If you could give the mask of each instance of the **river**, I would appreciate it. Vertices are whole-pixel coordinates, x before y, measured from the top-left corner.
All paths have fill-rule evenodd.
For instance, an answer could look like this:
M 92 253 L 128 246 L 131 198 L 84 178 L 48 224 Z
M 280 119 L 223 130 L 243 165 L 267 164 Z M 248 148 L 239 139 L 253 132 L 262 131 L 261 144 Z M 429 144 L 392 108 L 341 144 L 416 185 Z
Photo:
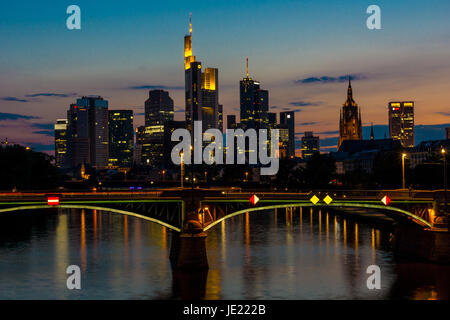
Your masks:
M 136 218 L 101 211 L 59 209 L 2 214 L 0 218 L 0 299 L 178 299 L 182 298 L 227 299 L 449 299 L 449 284 L 450 266 L 401 260 L 395 257 L 389 247 L 390 231 L 364 223 L 350 220 L 344 215 L 334 215 L 326 211 L 297 208 L 246 214 L 226 220 L 208 231 L 207 248 L 209 271 L 195 275 L 173 273 L 169 259 L 171 231 L 164 227 Z M 66 270 L 69 265 L 78 265 L 81 270 L 81 290 L 68 290 L 66 284 L 67 277 Z M 367 268 L 371 265 L 378 265 L 381 271 L 381 290 L 367 289 Z

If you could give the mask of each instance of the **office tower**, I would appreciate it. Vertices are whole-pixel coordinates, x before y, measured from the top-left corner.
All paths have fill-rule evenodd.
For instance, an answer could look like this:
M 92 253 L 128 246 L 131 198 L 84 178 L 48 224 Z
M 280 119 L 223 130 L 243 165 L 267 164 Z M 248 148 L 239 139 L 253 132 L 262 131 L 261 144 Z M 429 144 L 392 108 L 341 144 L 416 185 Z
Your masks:
M 450 127 L 448 127 L 444 130 L 446 130 L 446 139 L 449 140 L 450 140 Z
M 206 68 L 204 72 L 201 74 L 202 78 L 201 93 L 201 117 L 203 125 L 203 132 L 209 129 L 214 128 L 219 128 L 219 104 L 218 75 L 218 69 L 214 68 Z
M 236 129 L 237 127 L 236 119 L 236 115 L 227 115 L 227 129 Z
M 109 166 L 118 167 L 131 167 L 133 160 L 134 130 L 133 129 L 133 110 L 109 110 Z
M 399 140 L 404 148 L 414 147 L 415 143 L 414 130 L 414 102 L 389 102 L 389 128 L 390 138 L 393 139 Z
M 88 128 L 88 108 L 84 106 L 75 104 L 71 104 L 67 114 L 68 119 L 67 134 L 68 144 L 67 142 L 68 165 L 71 168 L 83 164 L 90 164 L 90 142 Z
M 266 90 L 261 90 L 259 82 L 249 77 L 248 66 L 248 57 L 247 60 L 246 77 L 240 81 L 240 122 L 243 128 L 266 129 L 268 126 L 268 118 L 269 92 Z
M 302 139 L 302 155 L 303 159 L 308 159 L 315 154 L 320 153 L 320 140 L 318 136 L 314 136 L 312 132 L 305 132 L 304 138 L 303 136 Z
M 159 125 L 164 123 L 168 121 L 172 121 L 174 117 L 174 104 L 173 99 L 169 96 L 169 92 L 162 90 L 150 90 L 149 93 L 149 98 L 145 102 L 145 126 Z
M 270 129 L 275 129 L 277 125 L 277 114 L 272 112 L 269 112 L 268 115 L 268 125 Z
M 202 121 L 202 130 L 204 131 L 210 128 L 220 128 L 219 104 L 218 69 L 214 68 L 207 68 L 202 73 L 202 65 L 193 54 L 192 45 L 192 23 L 190 17 L 189 34 L 184 37 L 184 54 L 185 76 L 185 111 L 186 125 L 188 130 L 192 130 L 194 121 Z
M 108 119 L 109 121 L 108 106 L 108 101 L 99 96 L 97 97 L 84 97 L 77 99 L 76 104 L 72 104 L 68 112 L 68 149 L 71 166 L 75 167 L 82 164 L 88 164 L 95 168 L 102 168 L 106 167 L 108 162 L 109 148 Z
M 295 157 L 295 114 L 292 110 L 287 112 L 280 112 L 280 124 L 287 127 L 289 131 L 289 138 L 287 156 L 290 157 Z
M 67 133 L 68 119 L 57 119 L 57 120 L 54 126 L 55 148 L 55 165 L 59 168 L 63 168 L 67 167 Z
M 362 140 L 362 135 L 361 114 L 360 110 L 356 102 L 354 101 L 351 83 L 351 79 L 349 76 L 349 81 L 347 99 L 342 108 L 340 114 L 340 132 L 338 148 L 340 147 L 343 141 L 348 140 Z
M 149 93 L 149 97 L 145 102 L 145 128 L 138 128 L 137 132 L 140 136 L 137 144 L 141 154 L 141 160 L 137 162 L 146 165 L 150 165 L 154 167 L 161 167 L 163 163 L 164 126 L 169 122 L 174 120 L 174 103 L 168 92 L 163 90 L 151 90 Z
M 287 125 L 283 124 L 280 124 L 276 126 L 279 131 L 279 155 L 280 159 L 286 158 L 289 157 L 289 129 Z

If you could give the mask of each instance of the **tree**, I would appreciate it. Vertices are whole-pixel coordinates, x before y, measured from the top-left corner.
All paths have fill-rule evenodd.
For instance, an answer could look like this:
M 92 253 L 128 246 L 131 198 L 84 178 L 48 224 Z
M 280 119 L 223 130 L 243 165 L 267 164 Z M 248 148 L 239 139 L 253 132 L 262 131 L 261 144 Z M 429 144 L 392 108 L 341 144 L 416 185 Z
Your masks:
M 22 190 L 37 190 L 52 189 L 58 186 L 61 176 L 58 169 L 52 163 L 53 157 L 47 154 L 33 151 L 28 148 L 17 145 L 0 147 L 0 189 L 5 190 L 11 190 L 15 188 Z

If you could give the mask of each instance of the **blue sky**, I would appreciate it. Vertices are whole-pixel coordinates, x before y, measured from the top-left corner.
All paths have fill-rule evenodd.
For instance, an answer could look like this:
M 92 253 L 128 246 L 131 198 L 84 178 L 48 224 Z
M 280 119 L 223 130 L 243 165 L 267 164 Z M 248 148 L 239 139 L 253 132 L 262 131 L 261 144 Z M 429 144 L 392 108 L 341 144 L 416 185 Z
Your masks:
M 0 40 L 2 44 L 0 57 L 0 113 L 10 113 L 32 118 L 0 119 L 0 139 L 4 136 L 21 143 L 52 144 L 52 137 L 34 127 L 51 123 L 57 118 L 63 118 L 68 107 L 79 95 L 97 94 L 106 97 L 112 109 L 129 108 L 140 114 L 148 92 L 130 87 L 151 86 L 167 86 L 179 111 L 184 110 L 183 85 L 183 38 L 188 30 L 188 13 L 193 12 L 193 41 L 194 53 L 204 66 L 219 67 L 220 99 L 226 114 L 238 113 L 239 97 L 239 80 L 244 74 L 245 56 L 250 58 L 250 74 L 269 90 L 272 110 L 296 109 L 297 131 L 334 132 L 338 127 L 338 115 L 346 94 L 346 83 L 339 81 L 302 81 L 313 78 L 338 78 L 350 74 L 355 76 L 354 87 L 355 100 L 361 106 L 364 123 L 387 124 L 387 103 L 392 100 L 416 100 L 416 124 L 431 125 L 450 122 L 450 21 L 448 17 L 450 2 L 444 1 L 174 1 L 24 1 L 0 2 Z M 372 4 L 380 5 L 382 12 L 382 30 L 371 31 L 366 28 L 366 8 Z M 69 31 L 66 27 L 66 8 L 73 3 L 81 7 L 82 30 Z M 143 116 L 137 116 L 136 126 L 143 123 Z M 333 138 L 336 134 L 322 134 L 323 139 Z M 184 112 L 177 112 L 176 117 L 182 120 Z

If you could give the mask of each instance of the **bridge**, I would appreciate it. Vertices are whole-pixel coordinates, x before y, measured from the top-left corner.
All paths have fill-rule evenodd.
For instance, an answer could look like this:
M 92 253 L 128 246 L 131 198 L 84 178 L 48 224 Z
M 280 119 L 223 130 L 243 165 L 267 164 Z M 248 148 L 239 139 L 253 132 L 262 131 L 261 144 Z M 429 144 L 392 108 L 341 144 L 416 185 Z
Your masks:
M 0 193 L 0 213 L 56 208 L 101 210 L 136 217 L 164 226 L 173 231 L 173 236 L 171 257 L 176 260 L 183 260 L 182 265 L 207 265 L 205 244 L 206 232 L 222 221 L 247 212 L 260 212 L 283 208 L 290 209 L 294 208 L 315 207 L 344 211 L 353 208 L 364 210 L 369 214 L 374 211 L 381 212 L 402 225 L 412 225 L 421 230 L 448 229 L 445 219 L 445 198 L 443 192 L 433 191 L 392 191 L 387 190 L 377 191 L 320 191 L 305 193 L 275 192 L 238 192 L 234 190 L 214 189 L 187 189 L 173 188 L 148 191 L 80 192 Z M 197 253 L 202 252 L 199 256 L 191 257 Z

